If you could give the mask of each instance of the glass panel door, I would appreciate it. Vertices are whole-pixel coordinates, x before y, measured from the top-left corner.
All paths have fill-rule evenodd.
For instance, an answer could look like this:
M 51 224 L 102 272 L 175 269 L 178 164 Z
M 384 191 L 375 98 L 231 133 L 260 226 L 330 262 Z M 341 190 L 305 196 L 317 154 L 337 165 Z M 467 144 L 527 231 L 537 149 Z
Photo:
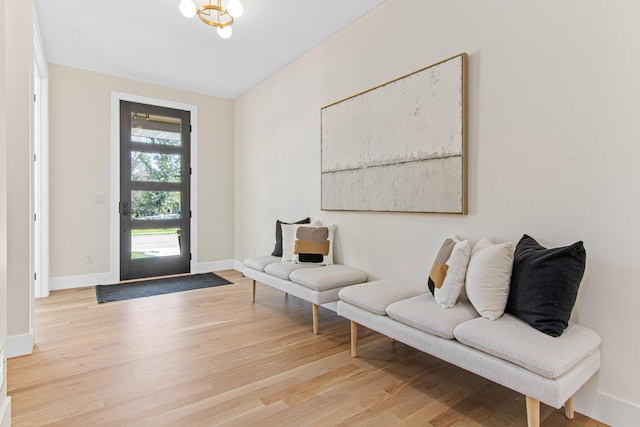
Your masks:
M 120 176 L 121 185 L 120 198 L 120 260 L 121 280 L 190 272 L 189 226 L 190 220 L 189 198 L 190 192 L 190 112 L 129 102 L 121 101 L 120 127 L 121 131 Z

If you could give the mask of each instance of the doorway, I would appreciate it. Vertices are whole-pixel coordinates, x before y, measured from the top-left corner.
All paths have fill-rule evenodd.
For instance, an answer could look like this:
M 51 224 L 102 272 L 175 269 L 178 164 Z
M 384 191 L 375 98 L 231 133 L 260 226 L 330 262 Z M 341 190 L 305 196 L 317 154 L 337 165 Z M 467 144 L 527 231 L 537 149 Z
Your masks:
M 191 146 L 191 112 L 183 110 L 120 100 L 120 195 L 119 200 L 120 236 L 120 280 L 126 280 L 190 272 L 191 250 L 190 236 L 191 208 L 190 204 L 191 180 L 190 150 Z

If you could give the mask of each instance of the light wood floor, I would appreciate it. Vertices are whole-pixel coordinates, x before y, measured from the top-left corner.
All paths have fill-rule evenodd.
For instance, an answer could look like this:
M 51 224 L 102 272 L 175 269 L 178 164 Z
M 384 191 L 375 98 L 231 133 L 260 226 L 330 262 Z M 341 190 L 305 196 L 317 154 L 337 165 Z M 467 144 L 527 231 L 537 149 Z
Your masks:
M 49 298 L 36 300 L 36 347 L 31 355 L 9 360 L 8 393 L 12 398 L 13 426 L 211 426 L 215 425 L 308 426 L 360 425 L 365 426 L 526 426 L 524 397 L 518 394 L 368 330 L 361 331 L 357 359 L 349 356 L 349 322 L 328 310 L 320 308 L 320 336 L 311 334 L 311 304 L 258 284 L 256 304 L 250 304 L 250 283 L 234 270 L 219 273 L 236 284 L 231 285 L 106 304 L 96 305 L 94 287 L 53 292 Z M 598 426 L 603 425 L 578 414 L 572 422 L 564 418 L 563 411 L 542 406 L 542 426 Z

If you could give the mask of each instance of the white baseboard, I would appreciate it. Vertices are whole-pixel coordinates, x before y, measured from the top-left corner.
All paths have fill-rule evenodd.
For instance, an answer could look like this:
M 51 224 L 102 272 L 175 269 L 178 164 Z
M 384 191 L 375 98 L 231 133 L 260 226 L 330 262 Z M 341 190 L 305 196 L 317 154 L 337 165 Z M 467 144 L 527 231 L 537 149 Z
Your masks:
M 11 427 L 11 396 L 4 396 L 0 408 L 0 427 Z
M 610 395 L 587 386 L 585 386 L 576 393 L 574 400 L 575 406 L 575 410 L 579 413 L 612 426 L 621 427 L 633 427 L 637 426 L 640 419 L 640 407 L 635 404 Z
M 51 291 L 77 288 L 89 286 L 94 286 L 98 284 L 109 284 L 114 282 L 113 273 L 98 273 L 100 274 L 82 275 L 75 276 L 55 277 L 49 279 L 49 290 Z
M 234 270 L 242 272 L 244 267 L 244 263 L 238 260 L 233 260 L 233 268 Z
M 197 272 L 193 273 L 205 273 L 219 271 L 224 270 L 235 269 L 235 260 L 229 259 L 230 260 L 212 261 L 214 262 L 199 263 L 197 266 Z
M 19 335 L 8 336 L 6 339 L 6 350 L 7 358 L 17 357 L 30 354 L 33 352 L 34 340 L 34 335 L 32 331 L 31 333 Z

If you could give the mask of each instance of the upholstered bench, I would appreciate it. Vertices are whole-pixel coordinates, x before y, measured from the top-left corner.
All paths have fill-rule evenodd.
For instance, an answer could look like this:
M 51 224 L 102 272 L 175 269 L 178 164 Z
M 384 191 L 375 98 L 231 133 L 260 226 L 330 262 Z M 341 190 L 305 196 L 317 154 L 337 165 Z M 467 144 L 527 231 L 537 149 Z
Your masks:
M 268 255 L 248 258 L 244 262 L 243 275 L 251 279 L 251 301 L 255 303 L 256 287 L 256 281 L 312 303 L 312 313 L 313 333 L 318 334 L 318 314 L 319 306 L 325 304 L 336 301 L 340 290 L 347 286 L 368 281 L 366 273 L 358 269 L 339 264 L 323 265 L 288 262 L 282 262 L 280 257 Z
M 351 321 L 351 355 L 356 357 L 358 325 L 362 325 L 396 340 L 488 379 L 525 395 L 529 426 L 539 426 L 540 401 L 558 409 L 565 403 L 565 415 L 573 419 L 573 396 L 600 367 L 600 337 L 593 331 L 581 325 L 571 324 L 560 337 L 553 337 L 539 331 L 512 315 L 505 314 L 495 321 L 480 317 L 470 302 L 462 297 L 453 308 L 441 308 L 425 286 L 399 280 L 381 280 L 347 287 L 339 291 L 338 314 Z

